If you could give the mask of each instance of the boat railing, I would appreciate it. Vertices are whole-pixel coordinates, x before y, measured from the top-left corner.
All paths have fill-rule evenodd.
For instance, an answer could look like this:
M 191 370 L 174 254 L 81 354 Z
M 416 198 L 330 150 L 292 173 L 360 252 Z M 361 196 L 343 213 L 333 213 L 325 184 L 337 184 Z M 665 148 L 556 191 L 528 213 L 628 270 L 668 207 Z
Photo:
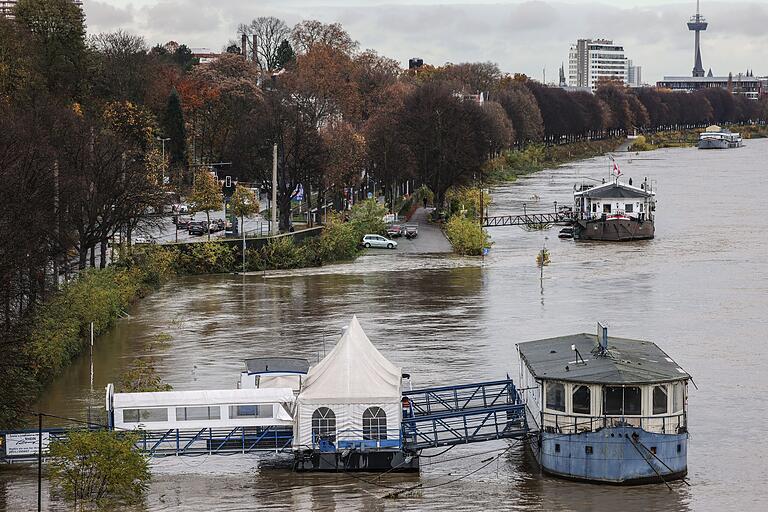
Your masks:
M 685 412 L 668 415 L 645 416 L 615 415 L 594 416 L 565 414 L 544 412 L 542 416 L 542 430 L 546 432 L 570 434 L 595 431 L 602 428 L 619 427 L 636 427 L 652 433 L 672 434 L 685 432 L 687 425 Z
M 360 449 L 358 450 L 389 448 L 398 448 L 402 445 L 401 432 L 400 428 L 380 428 L 373 427 L 361 429 L 343 429 L 321 435 L 313 433 L 311 447 L 312 449 L 326 452 L 349 449 Z

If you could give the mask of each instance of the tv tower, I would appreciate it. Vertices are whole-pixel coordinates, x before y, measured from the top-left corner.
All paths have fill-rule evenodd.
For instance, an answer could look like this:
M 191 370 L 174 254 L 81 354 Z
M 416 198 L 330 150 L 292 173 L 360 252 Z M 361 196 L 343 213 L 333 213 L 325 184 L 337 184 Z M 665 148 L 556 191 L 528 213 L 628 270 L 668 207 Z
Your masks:
M 693 71 L 693 77 L 704 77 L 705 73 L 703 68 L 700 47 L 700 32 L 705 31 L 708 25 L 705 18 L 700 13 L 700 8 L 699 4 L 700 0 L 697 0 L 697 8 L 695 16 L 693 16 L 687 24 L 689 30 L 695 32 L 695 61 Z

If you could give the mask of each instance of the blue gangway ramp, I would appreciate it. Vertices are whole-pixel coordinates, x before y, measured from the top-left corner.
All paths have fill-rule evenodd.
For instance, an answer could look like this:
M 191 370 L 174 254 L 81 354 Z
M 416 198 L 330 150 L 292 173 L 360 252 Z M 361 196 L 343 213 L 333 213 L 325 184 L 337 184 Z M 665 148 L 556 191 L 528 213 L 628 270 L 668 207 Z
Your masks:
M 402 432 L 404 445 L 408 450 L 414 450 L 480 442 L 496 439 L 523 439 L 529 435 L 525 404 L 511 379 L 461 385 L 429 388 L 404 392 Z

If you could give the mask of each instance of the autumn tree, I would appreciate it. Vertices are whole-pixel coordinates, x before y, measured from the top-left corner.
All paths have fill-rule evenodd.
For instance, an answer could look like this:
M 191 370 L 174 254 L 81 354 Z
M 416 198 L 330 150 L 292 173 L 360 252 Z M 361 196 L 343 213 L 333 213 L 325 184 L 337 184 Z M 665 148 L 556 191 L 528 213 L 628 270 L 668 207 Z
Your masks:
M 296 53 L 301 54 L 309 53 L 313 47 L 320 45 L 329 47 L 348 56 L 352 56 L 358 50 L 358 42 L 353 40 L 350 36 L 339 23 L 326 24 L 314 19 L 300 21 L 292 30 L 290 36 L 290 40 L 293 48 Z
M 208 240 L 210 240 L 210 212 L 217 210 L 222 207 L 223 202 L 223 198 L 220 185 L 210 170 L 199 170 L 195 176 L 195 181 L 189 201 L 194 212 L 206 212 L 206 230 L 208 234 Z
M 128 100 L 134 102 L 143 102 L 147 93 L 148 85 L 153 75 L 151 61 L 146 43 L 143 37 L 130 34 L 123 31 L 119 31 L 112 33 L 102 33 L 92 37 L 89 42 L 93 52 L 91 79 L 95 94 L 104 99 L 115 100 Z
M 544 126 L 541 112 L 535 97 L 526 87 L 517 83 L 511 83 L 496 94 L 495 100 L 503 107 L 509 118 L 516 134 L 516 139 L 519 145 L 540 141 L 544 133 Z

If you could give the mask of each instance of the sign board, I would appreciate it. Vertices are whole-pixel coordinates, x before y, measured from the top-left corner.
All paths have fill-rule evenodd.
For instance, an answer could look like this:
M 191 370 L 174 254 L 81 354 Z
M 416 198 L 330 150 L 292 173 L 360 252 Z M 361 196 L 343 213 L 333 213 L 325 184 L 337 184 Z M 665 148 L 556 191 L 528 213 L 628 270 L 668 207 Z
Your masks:
M 487 256 L 489 253 L 490 249 L 487 247 L 483 247 L 482 250 L 482 254 L 483 256 Z
M 36 455 L 38 452 L 38 432 L 28 432 L 30 433 L 8 434 L 5 435 L 5 456 L 23 456 Z M 50 440 L 49 432 L 42 432 L 42 443 L 43 453 L 47 452 Z
M 293 196 L 292 194 L 292 199 L 300 202 L 304 200 L 304 192 L 303 187 L 300 183 L 294 191 Z
M 372 192 L 368 192 L 367 194 L 367 198 L 370 199 L 374 198 L 373 197 L 373 193 Z

